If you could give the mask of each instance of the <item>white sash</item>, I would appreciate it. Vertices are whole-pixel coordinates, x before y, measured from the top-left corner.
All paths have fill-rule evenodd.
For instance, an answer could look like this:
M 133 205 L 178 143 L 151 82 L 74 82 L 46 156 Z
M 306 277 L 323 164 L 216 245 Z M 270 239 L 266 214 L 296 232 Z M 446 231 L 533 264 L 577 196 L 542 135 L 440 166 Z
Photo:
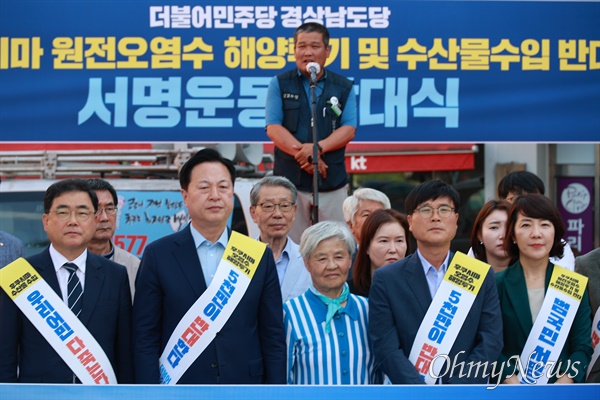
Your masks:
M 594 351 L 586 373 L 586 378 L 588 377 L 600 355 L 600 306 L 595 314 L 592 326 L 591 336 L 592 340 L 591 340 Z
M 229 241 L 211 284 L 192 306 L 183 317 L 174 330 L 160 358 L 160 378 L 162 384 L 175 384 L 212 341 L 228 320 L 238 305 L 246 291 L 266 249 L 266 244 L 255 240 L 236 232 L 232 231 Z
M 542 306 L 529 335 L 520 357 L 520 364 L 524 370 L 519 372 L 518 378 L 521 383 L 532 384 L 532 383 L 543 384 L 547 383 L 554 365 L 558 359 L 566 341 L 587 284 L 588 278 L 582 275 L 555 265 L 552 275 Z
M 445 362 L 435 362 L 436 357 L 447 357 L 462 327 L 489 270 L 490 266 L 476 259 L 470 257 L 458 251 L 451 261 L 443 280 L 432 301 L 418 331 L 410 353 L 409 359 L 427 384 L 435 384 Z
M 29 263 L 24 258 L 20 258 L 0 270 L 0 285 L 18 307 L 48 342 L 83 384 L 116 384 L 117 382 L 112 366 L 102 348 L 83 324 L 74 314 L 58 295 Z

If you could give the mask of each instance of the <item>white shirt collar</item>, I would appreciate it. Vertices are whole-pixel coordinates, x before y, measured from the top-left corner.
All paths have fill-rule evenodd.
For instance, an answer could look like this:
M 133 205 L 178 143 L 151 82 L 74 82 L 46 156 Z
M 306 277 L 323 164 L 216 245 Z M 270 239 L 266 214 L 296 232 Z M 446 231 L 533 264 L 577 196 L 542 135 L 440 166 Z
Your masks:
M 56 249 L 51 243 L 49 250 L 50 255 L 52 260 L 55 271 L 57 272 L 64 264 L 68 262 L 76 264 L 80 271 L 85 274 L 86 269 L 87 255 L 87 249 L 83 251 L 83 253 L 73 260 L 69 260 L 64 256 L 56 250 Z

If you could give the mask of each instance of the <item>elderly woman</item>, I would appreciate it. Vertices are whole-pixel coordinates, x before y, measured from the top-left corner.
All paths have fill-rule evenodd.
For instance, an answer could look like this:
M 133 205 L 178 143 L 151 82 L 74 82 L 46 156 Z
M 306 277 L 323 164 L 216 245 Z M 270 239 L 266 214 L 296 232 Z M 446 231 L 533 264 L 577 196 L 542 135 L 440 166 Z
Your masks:
M 374 212 L 366 219 L 363 225 L 358 253 L 352 272 L 352 277 L 348 282 L 352 293 L 367 297 L 371 286 L 372 277 L 375 270 L 383 266 L 402 259 L 410 253 L 409 228 L 407 217 L 394 209 L 382 209 Z
M 345 224 L 325 220 L 310 227 L 301 236 L 300 249 L 305 265 L 311 276 L 312 282 L 308 289 L 303 295 L 284 303 L 284 319 L 288 351 L 288 383 L 325 385 L 381 383 L 381 380 L 375 370 L 374 360 L 368 337 L 368 303 L 365 298 L 350 294 L 347 279 L 355 244 L 352 233 Z
M 495 273 L 505 270 L 511 264 L 511 259 L 504 247 L 504 240 L 506 233 L 506 226 L 510 204 L 504 200 L 491 200 L 484 204 L 477 216 L 472 230 L 471 239 L 471 246 L 474 257 L 491 265 Z
M 503 321 L 504 347 L 499 361 L 503 368 L 500 381 L 504 383 L 519 383 L 516 373 L 520 365 L 515 361 L 522 353 L 531 331 L 539 315 L 543 319 L 558 321 L 553 307 L 552 312 L 544 317 L 542 307 L 555 265 L 549 261 L 550 257 L 562 257 L 564 244 L 560 241 L 565 232 L 560 215 L 555 205 L 545 196 L 537 194 L 527 194 L 518 197 L 514 202 L 509 212 L 507 232 L 504 245 L 509 255 L 517 260 L 514 264 L 496 275 L 498 291 Z M 556 364 L 550 374 L 549 383 L 571 383 L 583 381 L 592 352 L 591 341 L 591 311 L 586 288 L 558 358 L 554 360 Z M 553 333 L 565 331 L 569 326 L 561 322 L 558 328 L 539 335 L 540 339 L 544 338 L 545 342 L 557 340 Z M 531 357 L 534 361 L 551 350 L 544 344 L 542 351 L 536 350 L 530 355 L 524 355 L 525 362 Z M 557 311 L 563 312 L 564 306 Z

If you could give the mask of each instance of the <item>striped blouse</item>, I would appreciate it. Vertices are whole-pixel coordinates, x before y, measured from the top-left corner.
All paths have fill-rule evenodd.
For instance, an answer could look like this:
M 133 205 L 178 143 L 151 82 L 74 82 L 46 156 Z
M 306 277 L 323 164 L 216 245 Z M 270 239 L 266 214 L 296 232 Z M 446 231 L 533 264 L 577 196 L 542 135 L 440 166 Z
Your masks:
M 345 308 L 338 311 L 332 320 L 330 333 L 325 333 L 325 321 L 328 307 L 309 289 L 302 295 L 283 304 L 288 354 L 288 384 L 311 384 L 328 385 L 381 383 L 381 376 L 375 371 L 374 357 L 368 335 L 368 302 L 366 298 L 350 294 Z

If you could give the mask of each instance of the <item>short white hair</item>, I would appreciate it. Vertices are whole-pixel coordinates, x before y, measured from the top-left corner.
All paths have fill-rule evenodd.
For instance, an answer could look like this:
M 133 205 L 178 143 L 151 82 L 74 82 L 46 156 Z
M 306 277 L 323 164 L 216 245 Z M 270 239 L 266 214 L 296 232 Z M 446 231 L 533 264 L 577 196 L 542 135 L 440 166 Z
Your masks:
M 384 209 L 391 209 L 391 202 L 386 194 L 378 190 L 370 188 L 360 188 L 355 190 L 353 194 L 345 199 L 343 203 L 343 212 L 346 222 L 355 223 L 355 216 L 361 201 L 368 200 L 378 202 L 382 204 Z
M 349 255 L 352 256 L 356 249 L 356 243 L 351 231 L 346 224 L 336 221 L 323 221 L 311 226 L 304 231 L 301 237 L 300 244 L 300 252 L 303 258 L 308 259 L 322 241 L 333 238 L 341 239 L 347 247 Z

